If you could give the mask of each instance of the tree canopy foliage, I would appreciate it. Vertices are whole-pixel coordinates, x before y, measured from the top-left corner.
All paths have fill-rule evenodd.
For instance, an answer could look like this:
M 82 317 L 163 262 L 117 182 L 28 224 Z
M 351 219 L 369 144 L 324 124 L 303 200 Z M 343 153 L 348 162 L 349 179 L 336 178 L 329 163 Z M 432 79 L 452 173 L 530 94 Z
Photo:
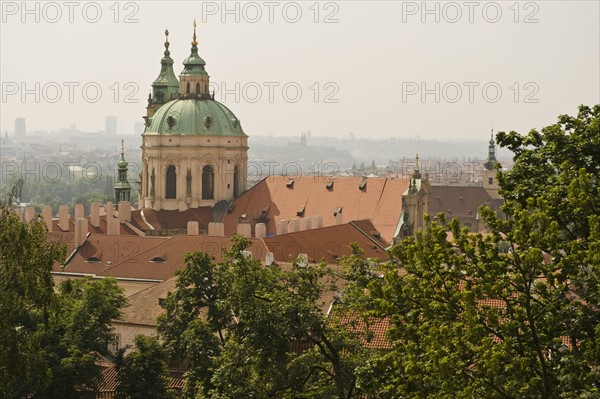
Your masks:
M 11 201 L 0 204 L 0 315 L 0 396 L 8 398 L 16 397 L 55 398 L 75 397 L 81 390 L 92 389 L 99 372 L 95 354 L 105 354 L 111 330 L 110 322 L 120 316 L 120 309 L 126 302 L 122 289 L 118 287 L 114 278 L 95 281 L 90 279 L 68 280 L 55 289 L 51 274 L 53 264 L 65 260 L 66 251 L 63 245 L 47 240 L 47 232 L 44 222 L 37 218 L 26 224 L 10 209 Z
M 361 362 L 364 352 L 357 339 L 343 329 L 327 323 L 326 316 L 318 304 L 325 292 L 337 289 L 334 285 L 339 277 L 323 264 L 307 266 L 297 261 L 286 271 L 277 266 L 263 267 L 260 261 L 251 259 L 244 251 L 250 242 L 241 236 L 234 236 L 232 248 L 224 253 L 224 260 L 217 265 L 209 255 L 200 252 L 188 253 L 185 259 L 187 267 L 178 273 L 177 290 L 167 297 L 166 312 L 159 320 L 159 332 L 169 351 L 175 357 L 189 361 L 190 369 L 187 382 L 188 397 L 217 398 L 251 397 L 256 398 L 326 398 L 330 397 L 345 398 L 358 397 L 353 369 Z
M 459 226 L 456 220 L 448 222 L 440 214 L 437 222 L 429 221 L 426 230 L 406 240 L 392 250 L 394 265 L 386 272 L 384 280 L 370 283 L 370 295 L 378 315 L 389 317 L 393 324 L 390 336 L 394 344 L 393 351 L 370 362 L 361 372 L 365 382 L 378 397 L 401 398 L 591 398 L 600 395 L 600 309 L 598 300 L 600 265 L 599 251 L 600 201 L 598 189 L 600 165 L 600 105 L 592 108 L 581 106 L 577 117 L 561 115 L 558 123 L 522 136 L 514 132 L 498 134 L 498 142 L 515 152 L 515 165 L 509 172 L 498 172 L 504 202 L 503 217 L 485 207 L 479 212 L 487 227 L 486 234 L 472 234 Z

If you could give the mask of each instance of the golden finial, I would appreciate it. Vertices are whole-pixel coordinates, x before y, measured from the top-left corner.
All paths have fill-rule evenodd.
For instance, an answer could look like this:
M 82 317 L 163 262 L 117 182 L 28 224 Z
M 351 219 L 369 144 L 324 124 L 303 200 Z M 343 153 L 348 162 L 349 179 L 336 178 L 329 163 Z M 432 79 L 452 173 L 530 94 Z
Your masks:
M 122 159 L 124 159 L 124 141 L 122 138 L 121 142 L 122 146 L 121 147 L 121 151 Z
M 196 38 L 197 40 L 196 31 L 196 21 L 194 18 L 194 22 L 193 25 L 194 29 L 193 40 L 191 44 L 194 46 L 198 46 L 196 45 L 198 44 Z
M 165 36 L 166 36 L 164 45 L 167 50 L 168 50 L 170 44 L 169 41 L 168 37 L 169 35 L 169 31 L 167 30 L 165 30 Z

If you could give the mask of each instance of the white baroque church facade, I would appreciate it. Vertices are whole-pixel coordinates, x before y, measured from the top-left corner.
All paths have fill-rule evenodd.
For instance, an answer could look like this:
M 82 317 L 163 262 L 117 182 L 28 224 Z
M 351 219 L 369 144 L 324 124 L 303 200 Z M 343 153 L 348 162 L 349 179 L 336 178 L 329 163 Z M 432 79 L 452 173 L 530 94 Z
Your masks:
M 194 22 L 194 32 L 190 56 L 183 61 L 184 67 L 178 80 L 173 71 L 173 60 L 170 56 L 168 34 L 166 30 L 165 52 L 161 62 L 161 72 L 152 85 L 152 92 L 148 100 L 145 128 L 142 138 L 142 167 L 139 207 L 157 210 L 183 210 L 205 206 L 213 206 L 220 201 L 230 201 L 238 197 L 246 188 L 248 155 L 248 136 L 244 133 L 239 119 L 224 105 L 215 100 L 209 92 L 209 76 L 205 69 L 205 61 L 199 56 Z

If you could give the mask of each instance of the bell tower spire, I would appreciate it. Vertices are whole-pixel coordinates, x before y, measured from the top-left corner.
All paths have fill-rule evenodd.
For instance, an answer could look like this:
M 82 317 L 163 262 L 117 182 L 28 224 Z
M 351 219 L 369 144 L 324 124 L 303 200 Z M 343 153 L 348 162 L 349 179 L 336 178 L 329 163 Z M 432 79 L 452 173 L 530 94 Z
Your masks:
M 147 117 L 151 117 L 156 109 L 161 105 L 167 102 L 177 98 L 179 87 L 179 82 L 174 72 L 173 67 L 174 62 L 170 55 L 169 31 L 165 30 L 164 56 L 161 60 L 161 69 L 159 75 L 152 84 L 152 93 L 149 99 L 148 110 Z
M 127 173 L 128 175 L 128 163 L 124 157 L 124 139 L 121 142 L 121 160 L 117 163 L 118 169 L 118 180 L 115 184 L 115 198 L 117 202 L 124 201 L 130 201 L 131 184 L 128 181 Z
M 184 60 L 184 69 L 180 75 L 180 83 L 179 90 L 183 98 L 207 99 L 211 99 L 209 92 L 209 76 L 205 69 L 206 62 L 198 55 L 198 46 L 196 31 L 196 20 L 193 25 L 194 28 L 192 41 L 191 53 L 189 57 Z
M 488 156 L 486 160 L 483 165 L 483 186 L 488 193 L 492 199 L 497 199 L 501 198 L 499 194 L 499 185 L 497 179 L 495 166 L 498 161 L 496 157 L 496 149 L 494 137 L 494 132 L 492 127 L 491 131 L 491 135 L 488 148 Z

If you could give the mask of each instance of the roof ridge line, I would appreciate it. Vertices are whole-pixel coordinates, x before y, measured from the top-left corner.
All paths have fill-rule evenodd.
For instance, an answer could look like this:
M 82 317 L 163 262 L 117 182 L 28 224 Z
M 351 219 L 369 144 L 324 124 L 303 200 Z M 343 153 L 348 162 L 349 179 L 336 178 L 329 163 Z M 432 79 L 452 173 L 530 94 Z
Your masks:
M 118 266 L 119 266 L 123 263 L 134 257 L 145 253 L 153 249 L 162 244 L 167 242 L 177 236 L 171 236 L 151 247 L 146 249 L 146 250 L 136 253 L 129 257 L 124 259 L 116 264 L 101 270 L 96 274 L 100 274 L 107 270 L 112 269 L 113 269 Z M 135 237 L 137 236 L 132 236 Z
M 386 251 L 386 248 L 384 247 L 379 243 L 373 239 L 370 235 L 366 233 L 353 222 L 355 221 L 350 221 L 349 224 L 351 225 L 364 235 L 370 240 L 377 245 L 377 246 L 385 251 Z M 369 219 L 362 219 L 364 220 L 368 220 L 372 223 L 373 222 Z

